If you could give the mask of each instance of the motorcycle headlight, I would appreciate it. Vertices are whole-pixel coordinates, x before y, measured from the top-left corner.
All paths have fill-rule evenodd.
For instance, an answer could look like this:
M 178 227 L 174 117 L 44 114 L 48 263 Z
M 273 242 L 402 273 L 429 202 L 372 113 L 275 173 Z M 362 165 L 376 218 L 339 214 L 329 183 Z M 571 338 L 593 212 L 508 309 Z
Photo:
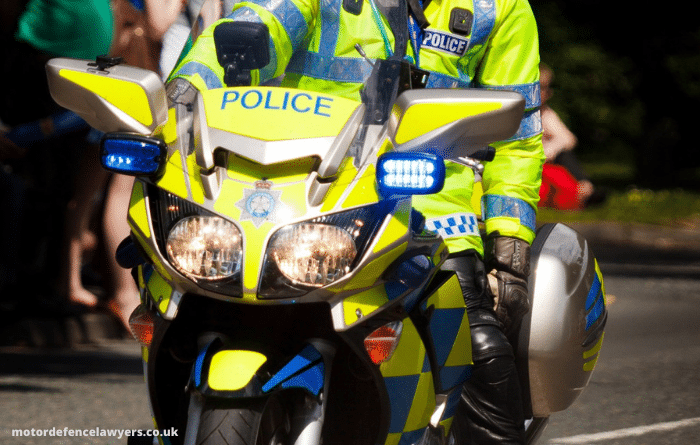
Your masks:
M 332 283 L 351 273 L 364 254 L 387 215 L 393 210 L 395 203 L 387 200 L 373 205 L 322 216 L 306 221 L 290 225 L 279 230 L 270 239 L 265 256 L 262 275 L 258 291 L 259 297 L 265 299 L 300 297 L 318 288 Z
M 181 219 L 173 226 L 168 235 L 166 243 L 166 249 L 169 260 L 173 266 L 185 275 L 199 279 L 210 280 L 225 279 L 239 272 L 241 266 L 242 248 L 242 240 L 240 231 L 234 224 L 218 216 L 192 216 Z
M 357 249 L 352 237 L 347 231 L 335 226 L 324 224 L 302 223 L 284 229 L 277 233 L 269 245 L 268 252 L 282 274 L 294 283 L 318 287 L 331 283 L 348 273 L 357 253 Z

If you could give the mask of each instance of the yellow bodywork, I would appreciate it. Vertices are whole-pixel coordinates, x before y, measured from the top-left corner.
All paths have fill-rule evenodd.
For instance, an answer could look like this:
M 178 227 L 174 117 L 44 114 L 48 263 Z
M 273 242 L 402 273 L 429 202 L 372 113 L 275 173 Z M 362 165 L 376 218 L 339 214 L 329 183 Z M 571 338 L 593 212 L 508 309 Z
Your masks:
M 407 402 L 411 408 L 403 415 L 393 414 L 389 433 L 384 445 L 398 444 L 404 434 L 409 434 L 427 427 L 436 408 L 436 395 L 433 373 L 452 368 L 463 373 L 472 363 L 470 330 L 465 306 L 456 276 L 452 276 L 437 289 L 426 301 L 426 307 L 434 307 L 430 323 L 439 322 L 441 326 L 445 324 L 445 320 L 457 321 L 458 328 L 442 332 L 439 338 L 433 338 L 433 343 L 437 352 L 438 370 L 431 369 L 423 339 L 410 318 L 404 318 L 400 341 L 391 358 L 380 365 L 380 371 L 390 389 L 400 384 L 404 389 L 398 393 L 390 393 L 390 399 L 393 411 L 395 404 L 398 412 L 405 412 L 398 406 Z M 448 432 L 452 422 L 452 417 L 439 419 L 439 424 Z M 441 364 L 441 356 L 446 358 Z
M 391 411 L 398 411 L 392 414 L 392 419 L 388 436 L 385 444 L 397 444 L 404 433 L 421 429 L 426 427 L 436 406 L 435 391 L 432 372 L 428 364 L 427 353 L 419 332 L 412 321 L 408 318 L 403 320 L 403 328 L 400 341 L 391 358 L 380 365 L 380 371 L 389 389 L 398 386 L 404 387 L 403 391 L 399 393 L 390 390 Z M 406 413 L 401 406 L 410 406 Z
M 83 72 L 66 69 L 59 70 L 60 76 L 92 92 L 147 127 L 153 125 L 153 112 L 150 107 L 147 95 L 143 88 L 135 83 L 124 80 L 112 78 L 97 73 L 89 72 Z
M 456 276 L 452 276 L 444 285 L 437 289 L 435 293 L 429 297 L 426 303 L 427 307 L 433 306 L 435 309 L 434 316 L 439 315 L 441 310 L 452 310 L 461 311 L 461 322 L 456 337 L 450 341 L 451 345 L 451 350 L 443 366 L 463 366 L 472 364 L 470 328 L 467 315 L 466 307 L 458 280 Z
M 250 87 L 251 88 L 215 89 L 202 92 L 207 118 L 208 125 L 213 128 L 260 140 L 275 141 L 290 139 L 290 135 L 298 135 L 300 128 L 303 128 L 303 138 L 336 137 L 354 111 L 359 106 L 359 102 L 334 96 L 292 89 L 265 87 Z
M 599 340 L 590 349 L 583 351 L 583 358 L 584 362 L 583 366 L 583 370 L 587 372 L 592 372 L 596 366 L 600 350 L 601 350 L 604 338 L 604 331 Z M 603 276 L 596 258 L 594 261 L 595 273 L 600 282 L 603 301 L 604 306 L 607 304 Z
M 480 102 L 476 103 L 420 103 L 413 105 L 407 109 L 401 118 L 396 132 L 395 139 L 397 143 L 401 144 L 428 133 L 441 127 L 461 119 L 497 110 L 502 107 L 502 103 L 498 102 Z
M 598 341 L 592 348 L 588 350 L 583 353 L 583 360 L 590 360 L 583 363 L 583 371 L 593 371 L 597 362 L 598 354 L 601 349 L 604 337 L 604 333 Z
M 346 325 L 349 326 L 365 317 L 369 316 L 389 302 L 389 300 L 383 285 L 381 285 L 355 294 L 350 296 L 343 301 L 344 320 Z
M 300 159 L 265 165 L 246 159 L 228 146 L 224 166 L 217 156 L 217 191 L 213 193 L 204 186 L 202 169 L 192 145 L 178 139 L 178 107 L 167 108 L 167 118 L 157 119 L 145 90 L 135 83 L 98 74 L 65 69 L 59 72 L 61 77 L 91 92 L 146 127 L 157 126 L 150 135 L 162 139 L 171 147 L 160 177 L 135 181 L 129 206 L 129 223 L 135 238 L 153 266 L 139 266 L 138 284 L 147 291 L 160 314 L 173 313 L 179 302 L 181 282 L 170 274 L 165 252 L 158 252 L 151 220 L 146 185 L 149 181 L 161 189 L 233 221 L 243 235 L 242 302 L 260 304 L 257 293 L 267 243 L 273 231 L 288 222 L 373 204 L 382 200 L 376 188 L 375 165 L 371 161 L 363 164 L 347 156 L 325 181 L 334 180 L 320 205 L 308 205 L 307 196 L 320 160 L 311 156 Z M 248 87 L 215 89 L 201 92 L 208 128 L 259 141 L 276 142 L 294 139 L 336 138 L 360 106 L 358 101 L 317 93 L 284 88 Z M 436 407 L 436 374 L 447 368 L 463 368 L 471 364 L 470 330 L 459 284 L 454 277 L 439 288 L 426 302 L 435 309 L 431 321 L 444 317 L 457 320 L 456 328 L 445 338 L 433 340 L 448 351 L 433 370 L 424 337 L 409 316 L 404 318 L 400 340 L 393 355 L 378 368 L 389 389 L 392 408 L 392 427 L 385 444 L 399 444 L 403 434 L 427 428 Z M 325 288 L 342 306 L 342 323 L 347 329 L 378 313 L 391 304 L 383 277 L 388 268 L 418 243 L 411 236 L 411 210 L 408 204 L 391 213 L 366 250 L 369 260 L 349 279 Z M 393 141 L 402 144 L 457 120 L 498 109 L 500 102 L 473 104 L 415 104 L 402 114 Z M 261 353 L 243 350 L 222 350 L 211 357 L 207 381 L 212 390 L 235 391 L 245 388 L 268 359 Z M 247 197 L 263 189 L 274 195 L 275 212 L 268 217 L 252 217 L 246 209 Z M 391 137 L 386 135 L 372 156 L 392 150 Z M 429 254 L 435 265 L 442 260 L 446 252 L 444 243 Z M 149 350 L 142 348 L 142 358 L 147 363 Z M 451 419 L 440 419 L 441 424 L 449 427 Z M 404 416 L 397 420 L 394 414 L 405 410 Z M 596 354 L 599 344 L 588 355 Z
M 306 199 L 306 179 L 314 161 L 310 159 L 294 161 L 288 163 L 265 166 L 237 157 L 232 156 L 229 162 L 228 177 L 224 182 L 214 208 L 217 212 L 239 222 L 244 235 L 244 246 L 243 281 L 244 299 L 255 301 L 257 297 L 255 290 L 259 281 L 266 242 L 273 228 L 281 222 L 291 220 L 305 214 L 307 210 Z M 269 190 L 279 194 L 278 200 L 273 218 L 258 221 L 244 218 L 243 202 L 248 194 L 258 189 L 261 178 L 267 178 L 264 187 L 270 186 Z
M 255 351 L 239 350 L 225 350 L 217 352 L 212 358 L 209 369 L 208 382 L 209 386 L 214 390 L 227 391 L 232 391 L 239 390 L 245 387 L 251 380 L 260 367 L 268 360 L 264 355 Z

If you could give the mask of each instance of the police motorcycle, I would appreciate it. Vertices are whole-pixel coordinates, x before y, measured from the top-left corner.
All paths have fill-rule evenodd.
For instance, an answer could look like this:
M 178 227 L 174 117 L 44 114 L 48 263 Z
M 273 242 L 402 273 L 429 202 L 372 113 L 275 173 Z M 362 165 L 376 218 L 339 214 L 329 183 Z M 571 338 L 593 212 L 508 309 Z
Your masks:
M 46 67 L 53 99 L 105 133 L 100 156 L 105 169 L 136 177 L 128 212 L 131 234 L 117 250 L 119 263 L 132 269 L 142 300 L 129 323 L 142 348 L 144 373 L 154 425 L 160 431 L 178 431 L 178 436 L 130 437 L 128 443 L 193 444 L 440 444 L 467 443 L 457 426 L 465 422 L 460 407 L 461 386 L 470 376 L 472 362 L 469 323 L 457 276 L 439 269 L 449 252 L 439 235 L 425 229 L 423 217 L 411 207 L 412 195 L 440 192 L 444 178 L 444 160 L 471 163 L 476 169 L 493 154 L 487 145 L 515 134 L 525 105 L 520 94 L 502 91 L 421 89 L 427 74 L 399 59 L 375 61 L 359 101 L 309 91 L 250 85 L 249 72 L 269 62 L 265 25 L 220 25 L 215 34 L 219 59 L 225 68 L 227 87 L 200 92 L 181 78 L 164 85 L 155 73 L 102 58 L 94 62 L 63 58 L 51 60 Z M 552 413 L 566 409 L 586 386 L 597 361 L 607 315 L 602 275 L 586 240 L 564 224 L 543 225 L 532 247 L 532 271 L 529 282 L 532 310 L 524 320 L 516 350 L 524 394 L 528 443 L 535 443 Z

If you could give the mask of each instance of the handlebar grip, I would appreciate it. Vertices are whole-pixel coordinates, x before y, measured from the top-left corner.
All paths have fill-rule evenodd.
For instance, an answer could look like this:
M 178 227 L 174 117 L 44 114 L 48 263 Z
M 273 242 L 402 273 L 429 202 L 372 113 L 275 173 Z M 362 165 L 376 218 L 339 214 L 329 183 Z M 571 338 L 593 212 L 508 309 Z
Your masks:
M 489 162 L 493 160 L 495 156 L 496 151 L 494 147 L 487 146 L 473 153 L 469 157 L 476 160 L 484 162 Z

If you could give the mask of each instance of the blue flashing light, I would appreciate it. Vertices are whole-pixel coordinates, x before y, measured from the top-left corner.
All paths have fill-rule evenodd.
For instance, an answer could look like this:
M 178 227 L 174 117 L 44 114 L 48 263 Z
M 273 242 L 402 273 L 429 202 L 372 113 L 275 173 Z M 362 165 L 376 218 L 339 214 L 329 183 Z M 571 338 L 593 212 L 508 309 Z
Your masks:
M 156 139 L 127 134 L 108 134 L 102 139 L 101 148 L 101 160 L 103 167 L 108 170 L 123 174 L 136 176 L 141 175 L 154 175 L 160 172 L 165 162 L 166 146 L 164 142 Z
M 425 153 L 412 153 L 390 152 L 383 155 L 378 159 L 376 176 L 380 193 L 386 197 L 394 195 L 417 195 L 438 193 L 444 185 L 445 173 L 444 161 L 439 156 Z

